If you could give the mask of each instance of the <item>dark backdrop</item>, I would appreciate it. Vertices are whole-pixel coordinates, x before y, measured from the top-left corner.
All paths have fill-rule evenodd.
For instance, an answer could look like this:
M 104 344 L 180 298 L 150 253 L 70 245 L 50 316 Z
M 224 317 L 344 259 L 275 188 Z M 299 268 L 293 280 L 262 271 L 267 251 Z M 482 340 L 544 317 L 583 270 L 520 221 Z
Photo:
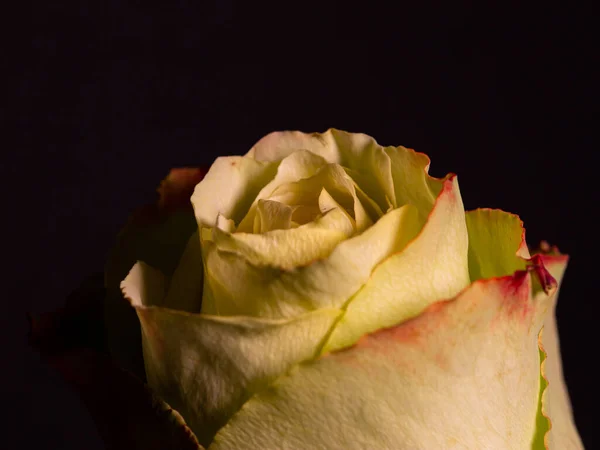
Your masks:
M 6 301 L 18 316 L 4 315 L 18 332 L 6 338 L 8 355 L 19 363 L 6 365 L 2 396 L 14 422 L 4 437 L 8 448 L 103 449 L 88 413 L 60 377 L 23 346 L 27 327 L 23 310 L 39 313 L 57 308 L 85 276 L 102 268 L 106 252 L 130 211 L 154 198 L 155 187 L 172 166 L 208 164 L 218 155 L 245 153 L 260 137 L 273 130 L 325 131 L 329 127 L 370 134 L 384 145 L 405 145 L 431 155 L 431 173 L 439 177 L 450 171 L 458 173 L 465 208 L 494 207 L 518 213 L 525 222 L 530 245 L 546 239 L 571 255 L 558 310 L 566 374 L 580 431 L 588 448 L 594 448 L 596 380 L 591 372 L 589 355 L 593 347 L 594 278 L 587 276 L 589 243 L 594 239 L 586 227 L 593 188 L 587 172 L 594 162 L 587 109 L 591 94 L 591 29 L 582 24 L 586 11 L 504 4 L 502 9 L 486 9 L 469 4 L 404 6 L 374 11 L 370 2 L 357 6 L 263 6 L 254 3 L 170 1 L 159 7 L 147 2 L 43 3 L 28 12 L 18 24 L 24 45 L 14 52 L 15 62 L 8 67 L 10 103 L 2 118 L 20 138 L 3 146 L 5 248 L 10 256 Z

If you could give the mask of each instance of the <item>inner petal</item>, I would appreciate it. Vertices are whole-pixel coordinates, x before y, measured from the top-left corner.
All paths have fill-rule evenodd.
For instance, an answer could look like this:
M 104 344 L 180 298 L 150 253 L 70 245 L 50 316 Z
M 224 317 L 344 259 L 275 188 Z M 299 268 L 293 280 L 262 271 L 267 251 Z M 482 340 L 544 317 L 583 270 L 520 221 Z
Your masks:
M 302 224 L 315 220 L 321 213 L 319 206 L 319 197 L 323 189 L 327 190 L 331 197 L 355 219 L 355 203 L 352 180 L 347 176 L 342 167 L 336 164 L 328 164 L 322 168 L 312 177 L 280 185 L 268 198 L 290 206 L 297 207 L 292 217 L 295 222 Z
M 264 200 L 260 199 L 257 204 L 256 214 L 254 220 L 253 233 L 258 234 L 278 229 L 283 229 L 283 230 L 291 228 L 291 223 L 293 208 L 282 203 L 270 200 Z
M 242 219 L 237 228 L 237 232 L 252 232 L 254 227 L 254 221 L 257 213 L 258 203 L 260 200 L 269 199 L 271 194 L 281 185 L 303 179 L 311 177 L 317 173 L 321 168 L 328 163 L 325 159 L 307 150 L 297 150 L 282 160 L 278 167 L 276 176 L 267 184 L 261 189 L 251 206 L 247 212 L 246 216 Z
M 278 229 L 259 234 L 239 232 L 235 233 L 227 233 L 217 228 L 213 228 L 213 241 L 219 251 L 241 255 L 250 263 L 256 266 L 269 266 L 289 270 L 326 258 L 337 246 L 340 242 L 344 241 L 353 235 L 355 231 L 354 225 L 346 212 L 336 207 L 323 215 L 316 220 L 301 226 L 284 230 Z M 210 267 L 213 272 L 219 269 L 214 265 Z

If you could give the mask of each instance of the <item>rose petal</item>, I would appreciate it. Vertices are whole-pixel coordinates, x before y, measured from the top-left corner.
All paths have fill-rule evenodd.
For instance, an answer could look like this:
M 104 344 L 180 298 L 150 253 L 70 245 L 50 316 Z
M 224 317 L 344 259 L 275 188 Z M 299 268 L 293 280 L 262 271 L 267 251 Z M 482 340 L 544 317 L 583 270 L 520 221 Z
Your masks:
M 197 185 L 191 198 L 197 223 L 199 228 L 215 226 L 219 214 L 233 220 L 237 225 L 245 215 L 261 189 L 275 177 L 280 162 L 260 162 L 248 157 L 232 156 L 230 157 L 218 157 L 208 171 L 202 182 Z
M 213 229 L 214 250 L 206 250 L 206 269 L 211 275 L 208 281 L 212 282 L 220 268 L 215 266 L 211 257 L 212 253 L 217 250 L 239 254 L 249 261 L 252 265 L 275 267 L 287 270 L 306 265 L 315 260 L 326 258 L 337 245 L 351 236 L 355 231 L 352 221 L 343 210 L 337 208 L 328 212 L 316 220 L 292 229 L 284 230 L 274 230 L 261 234 L 239 233 L 225 233 L 218 229 Z M 222 268 L 229 273 L 230 268 Z
M 516 271 L 525 269 L 529 255 L 525 241 L 525 233 L 522 222 L 517 215 L 494 209 L 477 209 L 466 213 L 466 221 L 469 234 L 469 270 L 472 281 L 512 274 Z
M 327 190 L 330 195 L 351 215 L 357 226 L 357 231 L 363 231 L 373 223 L 358 197 L 353 180 L 347 174 L 341 166 L 333 164 L 328 164 L 320 169 L 316 174 L 311 177 L 280 185 L 270 194 L 268 198 L 291 206 L 318 205 L 318 199 L 323 189 Z M 316 207 L 314 211 L 320 211 Z
M 515 276 L 476 281 L 453 300 L 432 305 L 419 317 L 389 329 L 379 331 L 362 339 L 355 346 L 299 366 L 248 401 L 215 438 L 209 450 L 302 448 L 387 449 L 435 449 L 439 448 L 476 449 L 530 448 L 535 429 L 537 404 L 540 385 L 537 338 L 550 298 L 542 292 L 534 299 L 531 294 L 531 273 L 519 272 Z
M 309 178 L 315 175 L 323 166 L 327 165 L 327 161 L 323 158 L 307 150 L 300 149 L 283 159 L 280 163 L 277 169 L 277 173 L 273 179 L 260 190 L 246 215 L 239 224 L 237 230 L 243 232 L 252 232 L 254 220 L 257 210 L 259 200 L 269 199 L 271 194 L 280 186 L 288 183 L 292 183 L 302 179 Z
M 544 441 L 548 449 L 571 449 L 576 450 L 584 448 L 575 425 L 567 387 L 564 380 L 555 310 L 558 296 L 558 291 L 549 308 L 545 321 L 540 344 L 540 348 L 546 355 L 546 359 L 542 367 L 542 374 L 547 381 L 548 385 L 542 395 L 542 414 L 550 420 L 550 429 L 545 437 Z M 550 273 L 560 285 L 568 260 L 567 255 L 541 255 L 541 260 Z
M 319 308 L 340 307 L 365 284 L 375 266 L 391 254 L 398 252 L 420 231 L 422 224 L 418 221 L 416 208 L 406 205 L 387 214 L 363 233 L 339 243 L 327 258 L 317 260 L 307 265 L 290 270 L 254 264 L 249 258 L 248 254 L 240 255 L 233 245 L 221 250 L 214 242 L 204 241 L 206 273 L 203 295 L 203 311 L 217 311 L 221 314 L 242 314 L 256 317 L 283 318 L 305 313 Z
M 282 229 L 285 230 L 291 228 L 291 221 L 293 210 L 290 206 L 274 201 L 262 199 L 258 201 L 257 206 L 253 229 L 252 232 L 258 234 L 278 229 Z
M 383 211 L 387 211 L 389 206 L 397 207 L 403 205 L 397 203 L 395 197 L 394 182 L 392 176 L 390 158 L 379 144 L 371 137 L 364 134 L 354 133 L 349 133 L 334 129 L 330 129 L 324 133 L 304 133 L 296 131 L 273 132 L 259 140 L 246 155 L 259 161 L 276 161 L 287 157 L 299 149 L 305 149 L 324 158 L 329 163 L 334 163 L 356 172 L 357 176 L 353 178 L 364 192 L 377 203 Z M 401 147 L 401 151 L 407 150 Z
M 154 306 L 154 291 L 160 291 L 167 281 L 161 273 L 139 262 L 132 270 L 122 285 L 124 294 L 135 308 L 142 326 L 144 355 L 149 385 L 182 414 L 203 444 L 208 443 L 214 434 L 229 418 L 254 392 L 267 386 L 275 378 L 300 362 L 313 358 L 323 338 L 340 314 L 339 310 L 323 309 L 287 320 L 273 320 L 244 317 L 221 317 L 180 312 Z
M 456 177 L 453 177 L 444 182 L 444 187 L 420 234 L 401 251 L 389 256 L 376 266 L 368 281 L 350 301 L 346 307 L 346 312 L 336 327 L 323 351 L 326 352 L 354 344 L 363 334 L 400 323 L 419 314 L 427 307 L 440 299 L 453 297 L 470 283 L 467 264 L 468 246 L 468 238 L 463 206 Z

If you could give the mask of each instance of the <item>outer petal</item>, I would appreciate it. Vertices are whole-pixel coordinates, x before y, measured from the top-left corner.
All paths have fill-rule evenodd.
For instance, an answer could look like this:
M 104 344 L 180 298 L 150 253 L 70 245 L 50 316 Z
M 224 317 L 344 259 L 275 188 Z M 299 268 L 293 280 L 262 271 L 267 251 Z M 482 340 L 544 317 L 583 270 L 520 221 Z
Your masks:
M 446 180 L 444 187 L 422 231 L 405 249 L 388 257 L 376 267 L 367 283 L 350 301 L 345 314 L 336 327 L 323 351 L 329 351 L 352 345 L 364 334 L 400 323 L 419 314 L 427 307 L 440 299 L 453 297 L 470 283 L 467 263 L 468 239 L 463 206 L 456 177 Z
M 547 448 L 552 450 L 569 449 L 577 450 L 584 448 L 575 426 L 569 397 L 562 370 L 558 331 L 556 321 L 555 311 L 558 292 L 552 302 L 545 320 L 541 340 L 541 349 L 546 353 L 546 358 L 542 368 L 542 373 L 548 383 L 547 387 L 542 396 L 542 413 L 550 420 L 550 429 L 546 435 L 544 441 Z M 548 270 L 560 285 L 568 260 L 567 255 L 541 255 L 541 259 Z
M 529 449 L 534 431 L 540 382 L 537 337 L 549 297 L 531 299 L 531 274 L 519 271 L 515 276 L 475 282 L 454 300 L 434 304 L 419 317 L 400 325 L 363 338 L 356 346 L 301 365 L 249 400 L 215 438 L 209 450 L 246 449 L 419 449 Z
M 158 271 L 142 263 L 137 263 L 122 284 L 124 294 L 135 308 L 142 326 L 142 335 L 145 365 L 149 385 L 163 398 L 183 415 L 201 443 L 207 444 L 214 434 L 244 402 L 256 391 L 265 387 L 277 377 L 302 361 L 313 358 L 323 338 L 340 314 L 340 310 L 324 309 L 287 320 L 271 320 L 242 317 L 220 317 L 185 313 L 155 306 L 166 289 L 166 278 Z
M 534 285 L 534 295 L 544 297 L 546 293 L 554 290 L 562 278 L 568 258 L 555 250 L 556 255 L 535 255 L 531 259 L 525 240 L 525 231 L 522 223 L 518 216 L 500 210 L 488 209 L 480 209 L 467 212 L 466 219 L 469 236 L 469 267 L 472 280 L 504 276 L 526 268 L 537 270 L 539 276 Z M 532 448 L 573 449 L 583 448 L 573 421 L 567 390 L 563 379 L 555 316 L 557 293 L 548 304 L 544 324 L 540 339 L 540 348 L 545 359 L 542 365 L 542 375 L 545 379 L 542 389 L 543 394 L 538 408 L 537 429 Z M 548 418 L 552 424 L 550 432 L 546 434 L 549 426 Z

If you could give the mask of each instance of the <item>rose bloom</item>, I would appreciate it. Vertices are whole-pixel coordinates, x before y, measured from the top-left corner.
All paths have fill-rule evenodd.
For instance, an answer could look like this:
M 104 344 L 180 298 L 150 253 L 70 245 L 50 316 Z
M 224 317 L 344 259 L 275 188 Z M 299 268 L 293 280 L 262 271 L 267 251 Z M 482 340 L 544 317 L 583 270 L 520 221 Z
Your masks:
M 145 372 L 149 386 L 183 417 L 201 444 L 212 450 L 241 449 L 574 449 L 583 448 L 575 427 L 562 373 L 555 316 L 556 293 L 568 259 L 553 248 L 531 256 L 526 243 L 523 225 L 517 216 L 498 210 L 480 209 L 465 213 L 456 176 L 430 177 L 428 156 L 403 147 L 382 147 L 372 137 L 331 129 L 325 133 L 277 132 L 264 137 L 244 156 L 218 157 L 204 177 L 192 169 L 174 170 L 161 186 L 161 221 L 143 212 L 121 237 L 107 270 L 107 285 L 121 281 L 122 293 L 136 311 L 141 328 Z M 140 332 L 117 324 L 109 309 L 108 322 L 114 320 L 113 342 L 126 354 L 127 334 Z M 192 188 L 193 217 L 185 208 Z

